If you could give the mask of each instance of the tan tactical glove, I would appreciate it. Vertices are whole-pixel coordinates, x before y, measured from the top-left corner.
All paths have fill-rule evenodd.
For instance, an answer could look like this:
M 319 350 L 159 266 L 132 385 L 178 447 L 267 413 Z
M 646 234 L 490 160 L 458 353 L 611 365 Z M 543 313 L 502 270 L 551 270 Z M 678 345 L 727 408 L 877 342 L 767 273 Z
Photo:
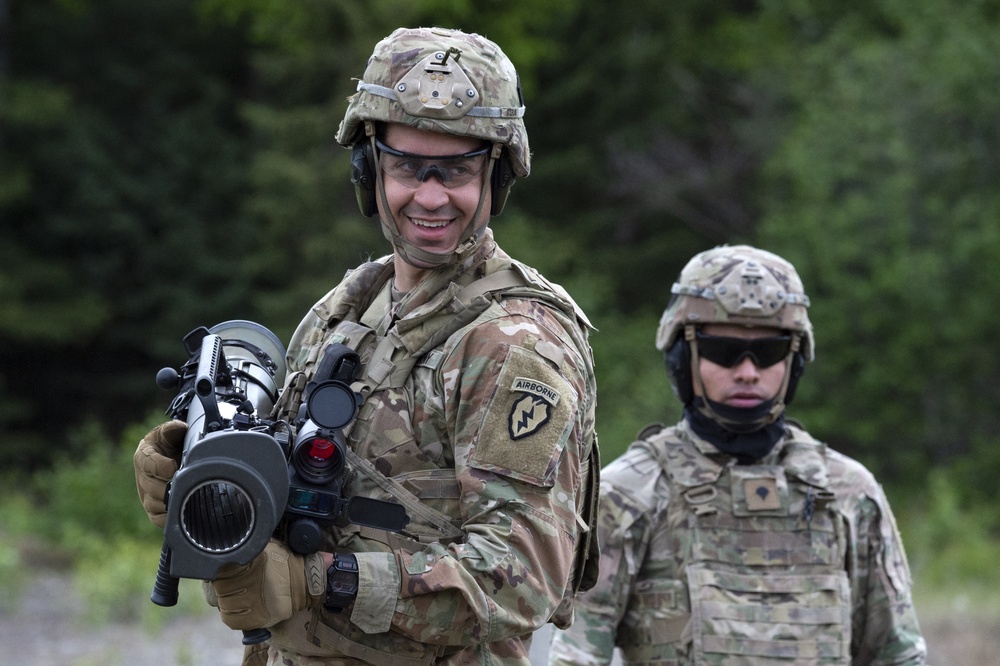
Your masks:
M 156 427 L 141 440 L 134 455 L 134 466 L 138 495 L 149 518 L 158 527 L 163 528 L 166 519 L 165 493 L 167 484 L 177 471 L 179 466 L 187 427 L 185 421 L 173 420 Z
M 232 629 L 247 630 L 269 627 L 291 617 L 296 612 L 322 604 L 326 597 L 326 570 L 319 552 L 302 557 L 277 540 L 272 539 L 263 552 L 247 565 L 228 565 L 222 568 L 212 584 L 218 598 L 218 606 L 224 623 Z

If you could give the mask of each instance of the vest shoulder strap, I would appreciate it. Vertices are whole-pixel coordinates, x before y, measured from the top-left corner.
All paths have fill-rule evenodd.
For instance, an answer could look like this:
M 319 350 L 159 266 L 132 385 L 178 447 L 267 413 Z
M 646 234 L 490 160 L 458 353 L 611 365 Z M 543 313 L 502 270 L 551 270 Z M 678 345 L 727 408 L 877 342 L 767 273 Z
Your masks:
M 313 312 L 322 322 L 327 323 L 347 317 L 352 310 L 357 313 L 355 319 L 360 318 L 375 297 L 380 293 L 377 287 L 387 280 L 394 270 L 390 255 L 364 264 L 348 272 L 340 283 L 313 306 Z
M 827 448 L 824 443 L 814 438 L 802 428 L 786 424 L 787 440 L 785 444 L 785 452 L 782 463 L 788 473 L 809 485 L 820 488 L 827 488 L 831 484 L 827 459 Z
M 472 322 L 494 302 L 496 295 L 525 284 L 519 272 L 509 268 L 485 276 L 458 289 L 454 294 L 452 300 L 440 313 L 426 321 L 423 325 L 409 329 L 401 334 L 392 330 L 379 341 L 366 368 L 366 377 L 361 388 L 363 394 L 382 388 L 402 386 L 411 372 L 418 359 L 437 347 L 458 330 Z
M 678 432 L 678 427 L 666 428 L 650 433 L 645 428 L 642 432 L 648 435 L 631 445 L 642 448 L 656 459 L 672 483 L 680 484 L 681 489 L 701 486 L 716 482 L 724 471 L 724 466 L 701 453 L 695 444 Z

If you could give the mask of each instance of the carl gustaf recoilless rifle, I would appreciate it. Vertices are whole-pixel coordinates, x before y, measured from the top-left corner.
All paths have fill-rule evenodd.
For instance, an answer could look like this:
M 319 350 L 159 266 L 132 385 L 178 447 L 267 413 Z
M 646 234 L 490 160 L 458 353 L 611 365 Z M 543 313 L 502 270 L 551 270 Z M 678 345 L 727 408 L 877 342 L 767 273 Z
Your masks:
M 394 531 L 402 530 L 409 520 L 403 505 L 364 497 L 346 497 L 344 491 L 347 451 L 344 430 L 355 418 L 363 398 L 350 387 L 360 367 L 358 354 L 340 343 L 327 346 L 312 380 L 305 386 L 303 403 L 293 423 L 270 418 L 285 377 L 285 349 L 277 337 L 265 327 L 250 321 L 235 320 L 193 330 L 182 339 L 189 358 L 179 369 L 163 368 L 157 373 L 156 384 L 164 390 L 180 389 L 166 412 L 188 423 L 179 468 L 168 485 L 163 546 L 151 600 L 160 607 L 177 604 L 179 578 L 213 580 L 221 567 L 231 564 L 246 565 L 262 552 L 273 536 L 283 539 L 296 553 L 307 554 L 320 550 L 325 527 L 344 521 Z M 265 628 L 244 631 L 243 644 L 256 644 L 271 637 Z

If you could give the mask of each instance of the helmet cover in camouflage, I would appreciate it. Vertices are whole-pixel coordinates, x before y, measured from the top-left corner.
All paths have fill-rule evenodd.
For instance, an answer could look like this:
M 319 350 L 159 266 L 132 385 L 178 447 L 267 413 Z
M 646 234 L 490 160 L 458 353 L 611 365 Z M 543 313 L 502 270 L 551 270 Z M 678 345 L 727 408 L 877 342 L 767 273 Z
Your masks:
M 802 337 L 802 352 L 806 362 L 814 359 L 814 341 L 812 327 L 807 314 L 809 299 L 794 267 L 786 260 L 770 252 L 745 245 L 730 246 L 724 245 L 698 254 L 689 261 L 672 287 L 672 299 L 661 318 L 656 338 L 656 347 L 663 352 L 669 349 L 687 325 L 699 325 L 715 323 L 777 328 L 799 333 Z
M 479 35 L 441 28 L 400 28 L 377 44 L 355 94 L 350 97 L 347 111 L 338 131 L 337 142 L 344 146 L 352 146 L 359 138 L 360 126 L 366 121 L 403 124 L 423 130 L 476 138 L 506 146 L 515 174 L 522 178 L 530 172 L 530 156 L 526 130 L 523 122 L 524 108 L 518 76 L 512 63 L 495 43 Z

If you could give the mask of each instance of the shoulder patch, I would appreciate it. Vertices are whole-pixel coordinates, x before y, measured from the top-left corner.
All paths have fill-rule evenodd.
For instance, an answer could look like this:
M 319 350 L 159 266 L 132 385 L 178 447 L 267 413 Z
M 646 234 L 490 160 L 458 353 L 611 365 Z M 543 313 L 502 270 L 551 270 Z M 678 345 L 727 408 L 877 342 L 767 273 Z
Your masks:
M 549 486 L 554 482 L 553 473 L 575 423 L 576 394 L 571 385 L 543 358 L 531 351 L 518 347 L 511 347 L 498 378 L 496 391 L 484 411 L 479 437 L 469 462 L 472 466 L 542 486 Z

